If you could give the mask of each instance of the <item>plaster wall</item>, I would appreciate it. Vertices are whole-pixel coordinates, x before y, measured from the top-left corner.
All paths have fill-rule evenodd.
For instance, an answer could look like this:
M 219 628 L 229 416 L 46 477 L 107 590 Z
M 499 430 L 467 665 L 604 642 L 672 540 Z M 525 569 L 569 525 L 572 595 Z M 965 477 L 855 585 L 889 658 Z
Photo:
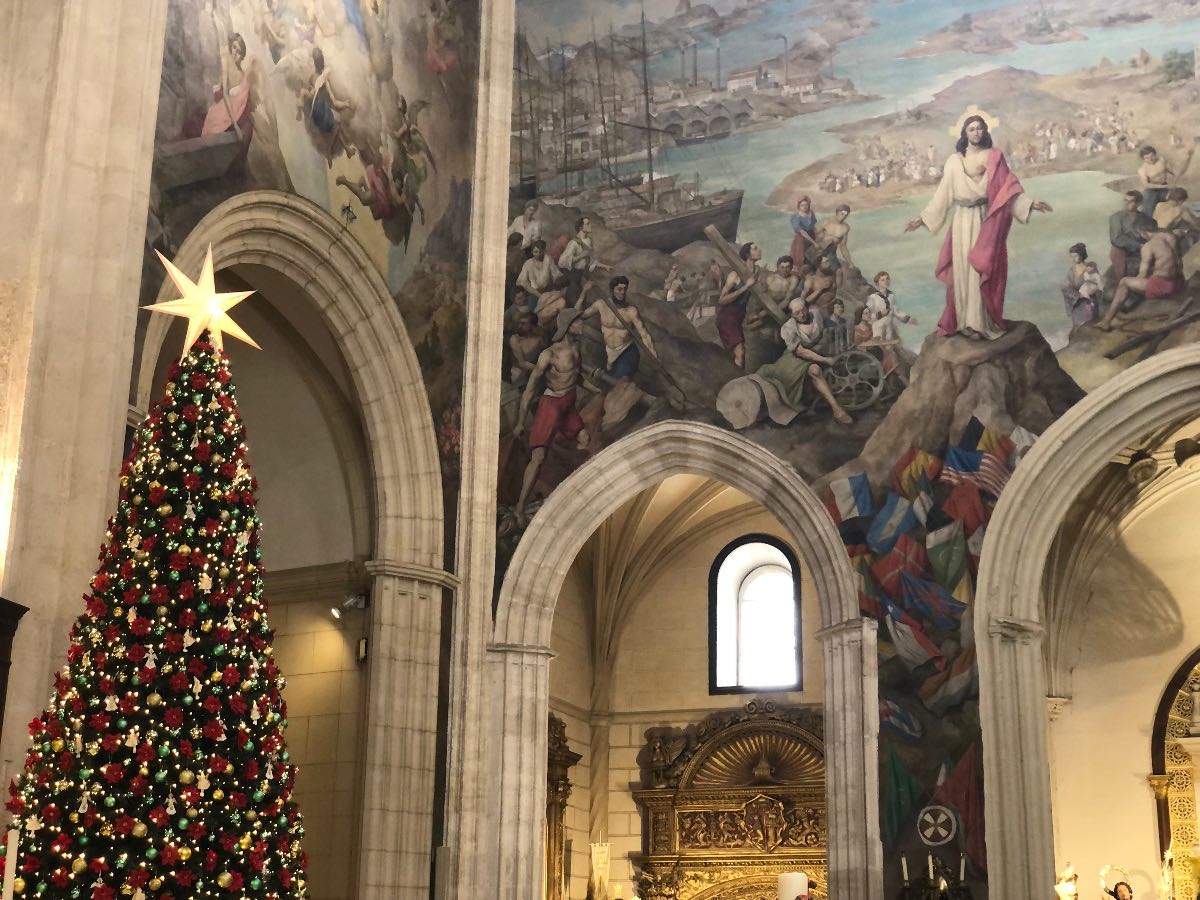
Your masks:
M 1088 884 L 1106 863 L 1129 868 L 1135 896 L 1155 893 L 1160 864 L 1155 799 L 1145 777 L 1151 773 L 1151 743 L 1154 715 L 1167 682 L 1200 642 L 1200 610 L 1194 602 L 1194 589 L 1200 577 L 1200 560 L 1194 552 L 1197 530 L 1195 512 L 1200 486 L 1190 486 L 1173 493 L 1123 528 L 1118 546 L 1094 572 L 1086 622 L 1079 635 L 1081 654 L 1074 676 L 1074 696 L 1048 728 L 1057 866 L 1073 863 Z
M 708 690 L 708 578 L 713 559 L 729 542 L 747 533 L 766 533 L 788 541 L 782 528 L 766 513 L 757 519 L 717 533 L 676 556 L 656 580 L 647 584 L 624 628 L 614 664 L 612 710 L 607 716 L 589 714 L 591 671 L 586 642 L 591 599 L 589 586 L 577 564 L 570 570 L 556 606 L 551 648 L 557 655 L 551 664 L 550 709 L 566 722 L 569 746 L 584 757 L 572 771 L 573 792 L 568 805 L 566 838 L 572 845 L 570 898 L 584 898 L 590 864 L 587 844 L 602 832 L 611 846 L 610 885 L 621 888 L 623 897 L 637 896 L 631 856 L 642 852 L 642 820 L 630 790 L 641 782 L 638 756 L 644 746 L 646 729 L 662 726 L 685 727 L 715 711 L 740 707 L 755 694 L 709 695 Z M 814 634 L 820 629 L 820 612 L 809 573 L 801 566 L 801 586 L 804 686 L 802 691 L 773 693 L 773 697 L 783 705 L 821 704 L 824 690 L 823 654 Z M 595 777 L 606 797 L 589 796 L 588 784 Z M 606 741 L 602 754 L 590 745 L 593 737 Z M 597 816 L 588 801 L 607 808 Z

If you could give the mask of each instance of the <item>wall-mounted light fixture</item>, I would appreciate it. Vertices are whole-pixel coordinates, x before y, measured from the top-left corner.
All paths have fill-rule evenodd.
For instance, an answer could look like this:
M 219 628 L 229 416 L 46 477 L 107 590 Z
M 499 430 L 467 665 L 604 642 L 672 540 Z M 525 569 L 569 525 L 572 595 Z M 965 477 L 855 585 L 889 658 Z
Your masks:
M 330 613 L 335 620 L 340 620 L 344 613 L 352 609 L 366 609 L 370 597 L 366 594 L 347 594 L 339 606 L 330 607 Z

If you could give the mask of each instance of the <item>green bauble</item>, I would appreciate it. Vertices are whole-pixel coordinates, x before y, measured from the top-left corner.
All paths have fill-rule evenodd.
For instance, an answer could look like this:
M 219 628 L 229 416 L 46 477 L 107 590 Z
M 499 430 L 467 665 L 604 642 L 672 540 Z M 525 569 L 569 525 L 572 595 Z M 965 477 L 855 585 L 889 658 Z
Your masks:
M 161 770 L 156 772 L 154 777 L 156 782 L 160 783 L 164 783 L 166 779 L 166 774 L 165 770 Z
M 80 770 L 80 776 L 83 781 L 89 779 L 92 773 L 92 770 L 88 768 L 84 768 Z
M 41 747 L 42 751 L 49 753 L 51 749 L 51 745 L 49 741 L 42 743 Z
M 197 607 L 198 612 L 203 613 L 207 612 L 210 606 L 205 602 L 201 602 Z
M 182 831 L 186 831 L 189 824 L 189 820 L 185 817 L 181 817 L 177 823 L 178 828 Z
M 128 853 L 121 853 L 118 857 L 116 862 L 117 868 L 123 868 L 127 865 L 128 861 Z
M 104 800 L 104 804 L 107 808 L 111 808 L 115 807 L 116 803 L 116 799 L 111 796 L 107 796 Z
M 135 674 L 130 679 L 131 684 L 134 686 L 139 686 L 141 683 L 140 677 Z
M 249 884 L 252 890 L 257 891 L 261 886 L 261 880 L 256 877 L 250 880 Z
M 213 650 L 213 654 L 216 656 L 224 655 L 226 649 L 224 645 L 217 645 Z
M 254 742 L 251 740 L 247 740 L 243 748 L 247 751 L 252 751 L 254 748 Z
M 126 719 L 122 718 L 118 719 L 116 725 L 119 730 L 124 730 L 128 727 L 128 723 Z
M 173 582 L 179 582 L 180 578 L 180 572 L 172 570 L 167 577 Z
M 253 798 L 256 803 L 260 802 L 264 799 L 265 795 L 263 791 L 259 790 L 253 793 Z
M 76 842 L 81 846 L 86 846 L 89 844 L 90 840 L 89 836 L 86 834 L 81 834 L 76 838 Z
M 286 827 L 288 821 L 286 815 L 280 815 L 277 820 L 277 824 L 281 827 Z
M 36 887 L 36 893 L 39 895 L 45 892 L 48 886 L 46 882 L 39 882 Z
M 158 749 L 158 754 L 160 758 L 164 758 L 169 755 L 170 751 L 169 745 L 163 743 Z
M 182 701 L 183 705 L 188 706 L 192 705 L 194 701 L 192 695 L 188 694 L 183 697 Z
M 158 853 L 157 849 L 153 847 L 149 847 L 144 852 L 145 856 L 149 859 L 154 859 L 157 857 Z
M 285 762 L 289 761 L 290 757 L 290 753 L 286 750 L 281 753 L 280 758 Z

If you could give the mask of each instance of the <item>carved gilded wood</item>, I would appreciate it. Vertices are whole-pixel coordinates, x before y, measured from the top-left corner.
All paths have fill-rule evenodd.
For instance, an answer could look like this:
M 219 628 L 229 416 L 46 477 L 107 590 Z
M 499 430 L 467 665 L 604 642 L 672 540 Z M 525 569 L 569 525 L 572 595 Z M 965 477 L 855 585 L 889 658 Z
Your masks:
M 639 870 L 639 895 L 647 900 L 775 900 L 778 874 L 790 871 L 805 871 L 815 885 L 814 896 L 823 898 L 827 877 L 827 833 L 822 713 L 817 707 L 779 708 L 770 700 L 752 700 L 743 710 L 717 713 L 685 729 L 659 728 L 648 730 L 642 755 L 643 787 L 632 791 L 643 815 L 644 854 L 634 860 Z

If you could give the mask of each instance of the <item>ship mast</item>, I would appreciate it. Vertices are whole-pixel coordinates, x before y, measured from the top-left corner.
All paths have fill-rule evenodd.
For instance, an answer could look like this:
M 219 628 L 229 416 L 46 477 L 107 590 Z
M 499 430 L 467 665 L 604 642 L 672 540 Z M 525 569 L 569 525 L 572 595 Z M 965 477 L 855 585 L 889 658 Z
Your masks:
M 611 169 L 613 165 L 609 142 L 608 127 L 604 97 L 603 80 L 594 18 L 592 24 L 592 34 L 593 54 L 596 73 L 597 97 L 600 111 L 602 131 L 601 136 L 601 148 L 602 156 L 608 168 Z
M 651 122 L 649 81 L 648 72 L 648 55 L 646 37 L 646 22 L 644 6 L 641 13 L 641 36 L 642 80 L 645 120 L 647 151 L 648 185 L 649 201 L 652 208 L 655 203 L 655 196 L 653 162 L 653 132 Z

